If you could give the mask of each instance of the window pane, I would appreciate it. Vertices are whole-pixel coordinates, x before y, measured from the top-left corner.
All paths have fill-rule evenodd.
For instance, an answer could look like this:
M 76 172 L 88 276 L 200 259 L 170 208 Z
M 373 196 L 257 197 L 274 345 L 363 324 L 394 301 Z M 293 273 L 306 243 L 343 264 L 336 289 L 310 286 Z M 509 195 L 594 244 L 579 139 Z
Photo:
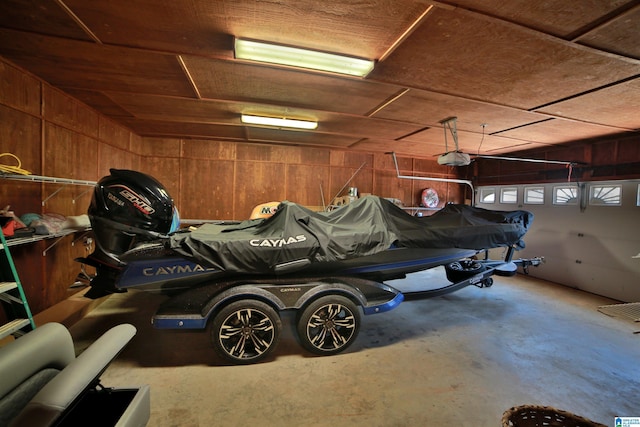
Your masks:
M 495 189 L 493 188 L 484 188 L 480 189 L 480 202 L 485 203 L 494 203 L 495 201 Z
M 621 205 L 622 199 L 622 190 L 621 185 L 595 185 L 590 187 L 590 193 L 589 204 L 592 205 L 618 206 Z
M 578 201 L 577 192 L 577 186 L 560 186 L 558 187 L 554 187 L 553 204 L 560 205 L 576 205 Z
M 544 204 L 544 187 L 527 187 L 524 191 L 524 203 L 529 204 Z
M 502 188 L 501 191 L 500 199 L 501 203 L 517 203 L 517 188 Z

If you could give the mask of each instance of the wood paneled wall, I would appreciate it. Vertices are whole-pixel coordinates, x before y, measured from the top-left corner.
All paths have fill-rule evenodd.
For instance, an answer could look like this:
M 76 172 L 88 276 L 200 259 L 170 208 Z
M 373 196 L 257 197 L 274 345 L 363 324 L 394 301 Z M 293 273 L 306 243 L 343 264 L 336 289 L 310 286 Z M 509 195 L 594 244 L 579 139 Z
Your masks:
M 580 163 L 570 168 L 563 165 L 518 162 L 481 159 L 465 169 L 468 176 L 477 185 L 536 183 L 560 182 L 570 180 L 574 182 L 579 181 L 595 181 L 629 179 L 640 179 L 640 132 L 623 134 L 603 139 L 578 142 L 561 146 L 553 146 L 509 154 L 508 157 L 522 157 L 535 159 L 569 161 Z
M 400 199 L 406 206 L 418 206 L 421 189 L 428 187 L 435 188 L 440 195 L 442 206 L 446 202 L 461 202 L 463 198 L 462 188 L 457 184 L 452 184 L 398 179 L 391 155 L 354 152 L 317 148 L 238 143 L 225 141 L 142 138 L 141 144 L 133 149 L 142 156 L 140 170 L 153 176 L 165 184 L 180 210 L 181 218 L 198 219 L 246 219 L 255 205 L 271 201 L 288 200 L 308 206 L 319 207 L 330 202 L 333 197 L 346 194 L 348 188 L 343 188 L 349 182 L 348 187 L 357 187 L 359 192 Z M 434 162 L 400 157 L 399 162 L 402 175 L 454 177 L 446 174 L 447 169 Z
M 88 107 L 0 57 L 0 152 L 11 152 L 21 159 L 22 167 L 37 175 L 96 181 L 109 173 L 110 168 L 133 169 L 149 173 L 166 185 L 181 213 L 182 218 L 203 219 L 246 219 L 256 204 L 268 201 L 289 200 L 309 206 L 319 206 L 330 201 L 348 181 L 361 192 L 400 199 L 407 206 L 417 206 L 422 188 L 431 187 L 438 191 L 442 205 L 447 202 L 460 202 L 464 199 L 463 188 L 457 184 L 397 179 L 392 157 L 388 155 L 294 146 L 279 146 L 223 141 L 141 137 L 107 119 Z M 81 241 L 69 236 L 62 239 L 43 256 L 42 252 L 52 244 L 51 240 L 10 248 L 33 313 L 37 313 L 61 301 L 70 294 L 69 288 L 80 271 L 80 265 L 72 260 L 87 253 Z M 0 205 L 10 205 L 17 214 L 55 212 L 66 216 L 86 213 L 91 197 L 90 187 L 64 186 L 53 184 L 27 183 L 0 179 Z M 440 177 L 455 177 L 456 169 L 439 166 L 434 160 L 398 158 L 401 174 Z M 42 205 L 42 201 L 58 189 L 57 194 Z
M 138 167 L 139 156 L 131 154 L 130 146 L 139 138 L 86 106 L 0 58 L 0 153 L 12 153 L 19 157 L 23 168 L 36 175 L 87 180 L 96 180 L 107 172 L 112 165 L 125 168 Z M 32 311 L 37 313 L 70 296 L 69 288 L 80 271 L 80 265 L 72 260 L 77 257 L 86 255 L 86 249 L 77 235 L 66 237 L 58 241 L 48 240 L 21 246 L 14 246 L 10 249 Z M 0 206 L 9 206 L 18 215 L 31 212 L 40 213 L 57 213 L 67 216 L 85 214 L 91 198 L 91 188 L 87 187 L 0 180 Z M 11 158 L 0 159 L 5 164 L 15 164 Z

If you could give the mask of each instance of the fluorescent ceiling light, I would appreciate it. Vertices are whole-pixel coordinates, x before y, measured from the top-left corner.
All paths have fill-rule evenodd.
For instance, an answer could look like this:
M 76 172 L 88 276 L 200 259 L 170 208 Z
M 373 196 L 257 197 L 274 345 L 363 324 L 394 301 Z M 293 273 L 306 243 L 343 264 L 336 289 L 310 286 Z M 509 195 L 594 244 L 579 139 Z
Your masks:
M 259 116 L 241 114 L 241 119 L 242 123 L 261 125 L 280 127 L 284 127 L 301 129 L 312 130 L 317 128 L 318 123 L 314 121 L 310 121 L 278 118 Z
M 269 63 L 317 70 L 363 77 L 367 75 L 374 67 L 374 61 L 315 51 L 292 47 L 254 41 L 239 39 L 235 39 L 235 57 L 239 59 L 243 59 Z

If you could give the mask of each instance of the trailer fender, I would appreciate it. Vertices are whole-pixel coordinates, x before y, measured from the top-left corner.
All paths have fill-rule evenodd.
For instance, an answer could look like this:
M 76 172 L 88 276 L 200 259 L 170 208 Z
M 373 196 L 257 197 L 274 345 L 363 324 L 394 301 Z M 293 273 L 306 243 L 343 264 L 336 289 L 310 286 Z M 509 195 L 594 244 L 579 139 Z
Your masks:
M 359 306 L 365 306 L 367 302 L 365 295 L 358 289 L 354 287 L 340 283 L 319 283 L 303 294 L 302 294 L 291 308 L 300 309 L 321 296 L 328 295 L 341 295 L 346 297 Z
M 230 288 L 217 295 L 204 305 L 202 311 L 202 317 L 208 322 L 209 318 L 222 307 L 234 301 L 242 299 L 252 299 L 265 302 L 278 311 L 285 310 L 286 306 L 282 300 L 272 293 L 266 290 L 262 287 L 251 285 L 243 285 Z

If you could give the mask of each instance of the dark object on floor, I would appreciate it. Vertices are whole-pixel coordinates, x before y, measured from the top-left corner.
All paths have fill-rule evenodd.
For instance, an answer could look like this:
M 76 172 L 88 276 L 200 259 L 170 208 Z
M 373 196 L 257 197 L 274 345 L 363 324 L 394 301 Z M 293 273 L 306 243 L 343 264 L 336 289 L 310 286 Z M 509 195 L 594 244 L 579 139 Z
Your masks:
M 502 419 L 502 427 L 606 427 L 604 424 L 597 423 L 580 416 L 561 410 L 547 406 L 523 405 L 523 406 L 514 407 L 504 412 Z

